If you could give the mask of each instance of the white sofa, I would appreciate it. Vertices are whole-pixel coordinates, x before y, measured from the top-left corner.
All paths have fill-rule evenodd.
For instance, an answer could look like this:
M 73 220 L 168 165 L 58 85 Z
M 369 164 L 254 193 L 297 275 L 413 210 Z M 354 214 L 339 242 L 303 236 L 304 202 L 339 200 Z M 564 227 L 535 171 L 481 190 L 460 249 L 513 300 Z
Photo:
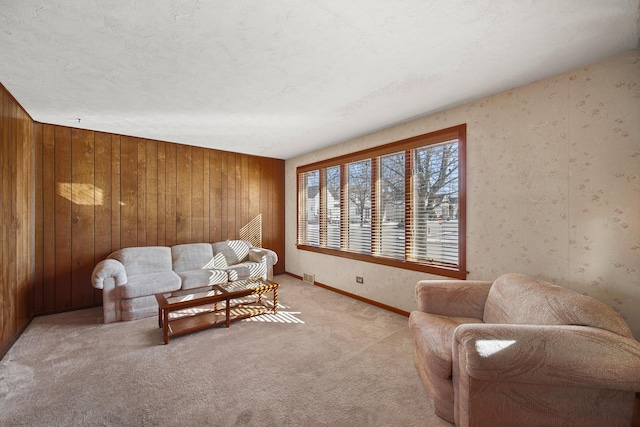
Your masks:
M 123 248 L 114 252 L 95 266 L 92 275 L 92 286 L 103 291 L 103 306 L 104 324 L 122 320 L 127 321 L 157 315 L 157 304 L 154 294 L 203 287 L 251 277 L 273 278 L 273 266 L 278 260 L 277 253 L 267 249 L 254 247 L 247 241 L 241 240 L 229 240 L 224 242 L 183 244 L 170 247 L 159 246 Z

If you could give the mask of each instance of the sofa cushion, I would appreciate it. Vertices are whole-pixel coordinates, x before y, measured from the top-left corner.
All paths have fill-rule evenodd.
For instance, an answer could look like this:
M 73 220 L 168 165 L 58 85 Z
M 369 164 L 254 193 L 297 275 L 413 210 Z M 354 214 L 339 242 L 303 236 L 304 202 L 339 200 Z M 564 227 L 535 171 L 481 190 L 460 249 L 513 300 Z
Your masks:
M 227 271 L 223 270 L 209 269 L 200 269 L 180 272 L 178 274 L 182 281 L 182 289 L 193 289 L 211 285 L 220 284 L 228 282 L 229 278 Z
M 227 240 L 229 241 L 216 242 L 212 244 L 214 257 L 214 263 L 216 268 L 221 268 L 230 266 L 241 263 L 247 259 L 250 250 L 252 246 L 250 242 L 242 240 Z
M 251 270 L 247 263 L 242 263 L 240 264 L 233 265 L 230 267 L 226 267 L 225 270 L 229 275 L 229 281 L 232 282 L 238 280 L 247 279 L 251 277 Z
M 483 321 L 487 323 L 498 323 L 548 325 L 575 325 L 590 326 L 610 331 L 629 338 L 633 337 L 628 326 L 620 316 L 609 307 L 593 298 L 527 275 L 512 273 L 499 276 L 491 287 L 485 305 Z
M 128 277 L 133 276 L 153 273 L 168 272 L 172 271 L 172 263 L 171 250 L 169 247 L 154 246 L 150 247 L 138 247 L 124 248 L 111 253 L 108 258 L 117 260 L 123 264 Z
M 243 262 L 226 268 L 224 269 L 228 272 L 230 281 L 239 280 L 249 278 L 266 277 L 267 273 L 266 263 L 248 262 Z
M 171 250 L 173 266 L 173 270 L 177 273 L 205 268 L 213 268 L 213 249 L 211 244 L 207 243 L 194 243 L 192 244 L 184 244 L 172 246 Z
M 120 301 L 121 305 L 122 320 L 127 321 L 135 320 L 156 315 L 157 317 L 157 301 L 154 296 L 145 296 L 147 297 L 142 297 L 130 299 L 123 299 Z
M 429 367 L 432 372 L 441 378 L 449 378 L 452 374 L 452 353 L 454 332 L 457 327 L 462 324 L 475 323 L 482 323 L 481 319 L 462 317 L 453 317 L 431 314 L 418 311 L 414 311 L 410 314 L 409 321 L 409 325 L 414 341 L 415 349 L 421 356 L 430 361 Z
M 139 275 L 129 276 L 127 283 L 117 288 L 121 298 L 137 298 L 137 297 L 154 295 L 158 293 L 171 292 L 181 289 L 181 280 L 179 276 L 171 270 L 167 272 L 143 274 Z

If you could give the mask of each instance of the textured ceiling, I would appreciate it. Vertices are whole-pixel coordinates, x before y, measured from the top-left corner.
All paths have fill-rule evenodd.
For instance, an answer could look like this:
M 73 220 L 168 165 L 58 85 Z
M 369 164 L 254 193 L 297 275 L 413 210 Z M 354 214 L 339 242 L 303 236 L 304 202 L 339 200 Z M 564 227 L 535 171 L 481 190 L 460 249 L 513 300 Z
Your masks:
M 0 81 L 36 121 L 286 159 L 414 118 L 596 61 L 640 45 L 639 0 L 315 0 L 228 0 L 0 0 Z

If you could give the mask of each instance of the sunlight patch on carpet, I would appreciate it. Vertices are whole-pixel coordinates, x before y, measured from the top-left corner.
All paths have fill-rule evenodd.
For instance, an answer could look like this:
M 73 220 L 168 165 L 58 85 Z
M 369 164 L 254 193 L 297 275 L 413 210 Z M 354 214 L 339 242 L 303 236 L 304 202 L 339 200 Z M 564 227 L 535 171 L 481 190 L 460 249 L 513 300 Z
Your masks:
M 304 324 L 305 322 L 295 316 L 301 314 L 301 312 L 285 311 L 286 309 L 290 309 L 291 307 L 278 303 L 278 313 L 269 312 L 242 320 L 245 321 L 260 322 L 275 323 L 293 323 Z M 273 302 L 269 300 L 263 300 L 264 304 L 271 309 L 273 306 Z

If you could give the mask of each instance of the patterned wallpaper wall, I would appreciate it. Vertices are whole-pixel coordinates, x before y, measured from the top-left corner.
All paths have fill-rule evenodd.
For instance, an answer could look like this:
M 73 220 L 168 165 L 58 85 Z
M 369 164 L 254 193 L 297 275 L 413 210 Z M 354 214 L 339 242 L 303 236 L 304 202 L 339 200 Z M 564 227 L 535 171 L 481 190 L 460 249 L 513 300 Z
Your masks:
M 293 273 L 314 272 L 318 281 L 408 311 L 414 310 L 413 288 L 417 280 L 431 278 L 423 274 L 303 252 L 295 250 L 295 166 L 467 122 L 468 241 L 467 245 L 468 279 L 492 279 L 505 272 L 527 273 L 592 296 L 610 306 L 623 315 L 640 339 L 640 51 L 632 50 L 604 61 L 422 118 L 286 162 L 287 202 L 287 270 Z M 365 286 L 355 287 L 351 276 L 357 272 L 365 275 Z
M 636 50 L 620 56 L 476 102 L 463 108 L 470 126 L 470 212 L 469 235 L 471 251 L 469 257 L 472 277 L 492 277 L 506 270 L 530 273 L 597 298 L 620 312 L 633 325 L 636 336 L 640 338 L 640 200 L 640 51 Z

